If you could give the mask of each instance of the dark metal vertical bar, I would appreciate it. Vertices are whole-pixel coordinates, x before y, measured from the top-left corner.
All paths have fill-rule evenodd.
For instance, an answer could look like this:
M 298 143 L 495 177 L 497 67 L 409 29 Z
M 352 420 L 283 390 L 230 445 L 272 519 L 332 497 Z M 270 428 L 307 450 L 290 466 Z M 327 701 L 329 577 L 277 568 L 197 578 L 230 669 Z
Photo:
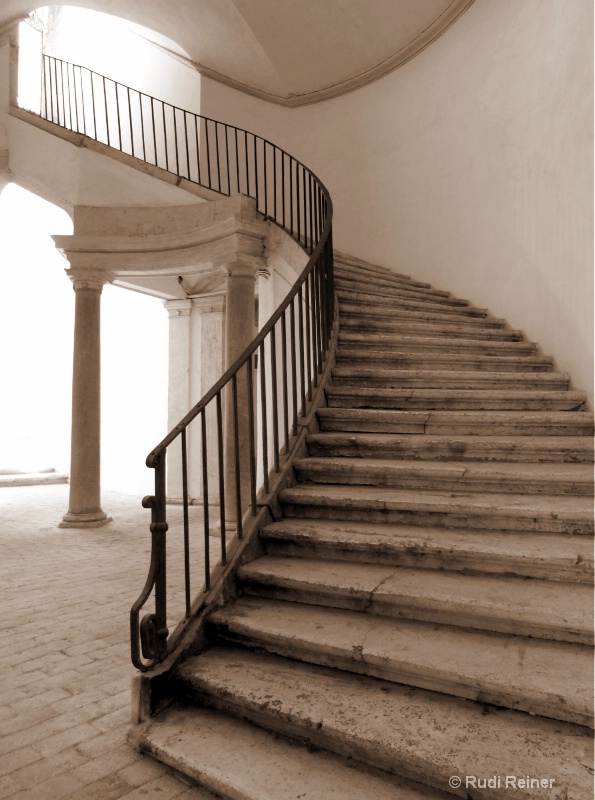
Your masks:
M 256 458 L 255 435 L 254 391 L 252 359 L 254 359 L 252 354 L 246 363 L 247 375 L 248 409 L 249 450 L 250 466 L 250 496 L 251 512 L 253 516 L 256 515 L 257 508 L 256 507 Z
M 180 176 L 179 163 L 179 148 L 178 144 L 177 123 L 177 113 L 176 115 L 177 108 L 171 105 L 173 117 L 174 127 L 174 144 L 175 148 L 176 168 L 176 174 Z
M 259 200 L 259 186 L 258 165 L 257 142 L 256 137 L 253 133 L 253 149 L 254 153 L 255 173 L 255 194 L 257 210 L 261 211 Z
M 263 167 L 264 183 L 264 212 L 265 218 L 268 214 L 268 192 L 267 169 L 267 146 L 268 142 L 264 141 L 263 146 L 263 157 L 264 163 Z
M 167 126 L 165 112 L 165 103 L 160 100 L 162 108 L 162 115 L 164 138 L 165 162 L 165 169 L 169 172 L 169 159 L 167 137 Z
M 187 447 L 187 443 L 186 428 L 181 431 L 182 472 L 183 508 L 183 532 L 185 592 L 186 617 L 190 617 L 191 605 L 190 561 L 189 536 L 189 517 L 188 508 L 189 504 L 188 491 Z
M 245 168 L 246 182 L 247 186 L 246 193 L 250 197 L 250 177 L 249 166 L 248 149 L 247 138 L 248 134 L 247 131 L 244 131 L 244 146 Z
M 107 98 L 106 83 L 106 79 L 103 75 L 104 105 L 105 103 L 105 116 L 106 120 L 107 142 L 108 146 L 111 146 L 110 134 L 109 130 L 108 107 Z
M 66 71 L 67 91 L 69 102 L 68 104 L 69 106 L 70 130 L 73 130 L 72 102 L 71 94 L 70 79 L 70 72 L 69 65 L 67 62 L 66 67 Z
M 139 100 L 139 108 L 141 128 L 141 132 L 143 153 L 143 160 L 145 161 L 147 160 L 146 155 L 145 131 L 144 128 L 144 114 L 142 98 L 143 97 L 142 93 L 138 92 Z
M 134 134 L 133 127 L 131 106 L 130 87 L 127 87 L 127 92 L 128 110 L 131 144 L 131 153 L 133 157 L 135 153 L 134 148 Z
M 295 331 L 295 295 L 290 304 L 290 356 L 291 366 L 292 388 L 292 401 L 293 405 L 292 412 L 292 426 L 293 434 L 297 436 L 297 365 L 296 354 Z
M 236 485 L 236 521 L 238 536 L 239 539 L 243 538 L 242 509 L 241 490 L 241 478 L 240 459 L 239 436 L 238 405 L 237 376 L 237 372 L 232 377 L 232 393 L 233 415 L 234 437 L 235 487 Z
M 278 192 L 277 173 L 277 149 L 276 145 L 273 145 L 273 171 L 274 211 L 274 218 L 278 223 L 277 212 L 277 196 Z
M 151 97 L 151 110 L 152 124 L 153 134 L 154 152 L 155 164 L 157 167 L 158 163 L 157 147 L 156 130 L 155 112 L 154 103 L 154 99 L 155 98 Z
M 271 373 L 271 377 L 272 399 L 271 397 L 272 409 L 273 439 L 273 452 L 275 471 L 279 473 L 279 430 L 278 407 L 277 372 L 276 332 L 276 325 L 270 330 Z
M 209 133 L 208 119 L 205 119 L 205 144 L 207 159 L 207 167 L 208 183 L 208 187 L 211 188 L 211 167 L 210 156 Z
M 221 179 L 220 162 L 219 139 L 219 122 L 215 122 L 215 150 L 216 154 L 217 176 L 218 182 L 217 187 L 217 191 L 221 192 Z
M 205 588 L 208 590 L 211 584 L 210 577 L 210 549 L 209 534 L 210 530 L 209 521 L 209 498 L 208 475 L 207 433 L 206 432 L 206 409 L 203 408 L 201 412 L 201 441 L 202 463 L 203 510 L 204 533 L 205 583 Z
M 298 314 L 299 336 L 298 340 L 300 356 L 300 376 L 301 398 L 301 411 L 304 413 L 306 401 L 305 368 L 304 328 L 303 297 L 303 283 L 299 289 L 297 294 L 298 300 Z
M 287 363 L 287 346 L 286 323 L 286 311 L 284 311 L 281 317 L 281 341 L 282 363 L 282 389 L 283 411 L 284 436 L 285 446 L 285 452 L 289 453 L 289 437 L 288 386 Z
M 310 239 L 310 253 L 312 253 L 315 247 L 316 243 L 314 237 L 314 198 L 313 187 L 312 174 L 308 172 L 309 198 L 309 217 Z
M 266 373 L 265 344 L 263 340 L 259 348 L 260 372 L 261 406 L 261 436 L 262 454 L 263 480 L 264 490 L 268 495 L 269 489 L 269 481 L 268 450 L 267 407 L 266 384 Z
M 240 193 L 240 167 L 239 162 L 238 139 L 238 129 L 234 127 L 235 146 L 236 168 L 237 192 Z
M 294 231 L 294 216 L 293 209 L 294 211 L 293 196 L 293 158 L 289 156 L 289 202 L 290 206 L 289 210 L 290 220 L 290 234 L 293 235 Z
M 166 455 L 163 451 L 158 457 L 155 469 L 155 496 L 151 527 L 152 539 L 152 551 L 155 555 L 155 609 L 157 644 L 157 661 L 161 660 L 166 648 L 168 632 L 167 625 L 167 568 L 166 535 L 168 528 L 166 517 Z
M 297 240 L 301 245 L 301 225 L 300 202 L 300 193 L 299 170 L 300 163 L 296 162 L 295 178 L 296 188 L 296 202 L 297 224 Z
M 226 163 L 227 185 L 227 193 L 229 197 L 231 194 L 230 171 L 229 141 L 228 133 L 229 127 L 227 124 L 224 126 L 225 134 L 225 143 Z
M 195 119 L 196 148 L 197 158 L 197 181 L 200 186 L 201 182 L 200 155 L 201 152 L 200 143 L 199 121 L 199 117 L 195 115 L 194 119 Z M 202 117 L 201 120 L 202 123 Z
M 219 495 L 220 525 L 221 557 L 221 562 L 223 566 L 227 563 L 226 546 L 225 496 L 225 476 L 224 453 L 222 404 L 221 391 L 219 391 L 216 396 L 217 441 L 218 459 Z
M 283 227 L 286 228 L 286 208 L 285 185 L 285 153 L 283 150 L 282 154 L 281 165 L 281 181 L 282 203 L 282 215 Z
M 119 148 L 122 152 L 123 148 L 122 144 L 121 121 L 120 116 L 119 93 L 119 84 L 114 81 L 114 85 L 116 100 L 116 111 L 118 127 L 119 143 Z
M 188 112 L 184 110 L 183 112 L 184 116 L 184 125 L 185 145 L 187 166 L 188 180 L 190 180 L 191 176 L 189 156 L 189 149 L 188 126 Z
M 96 141 L 98 139 L 97 132 L 96 104 L 95 101 L 94 85 L 93 74 L 91 71 L 88 71 L 89 75 L 91 90 L 91 100 L 93 116 L 93 129 L 94 133 L 93 137 Z
M 314 316 L 311 312 L 312 282 L 312 272 L 310 272 L 306 278 L 305 287 L 305 315 L 306 351 L 307 366 L 308 386 L 308 393 L 307 391 L 308 400 L 312 400 L 312 367 L 311 344 L 311 327 L 314 322 Z
M 306 182 L 306 170 L 302 165 L 302 186 L 303 208 L 303 219 L 304 241 L 304 245 L 307 250 L 308 248 L 308 241 L 307 218 L 307 205 Z

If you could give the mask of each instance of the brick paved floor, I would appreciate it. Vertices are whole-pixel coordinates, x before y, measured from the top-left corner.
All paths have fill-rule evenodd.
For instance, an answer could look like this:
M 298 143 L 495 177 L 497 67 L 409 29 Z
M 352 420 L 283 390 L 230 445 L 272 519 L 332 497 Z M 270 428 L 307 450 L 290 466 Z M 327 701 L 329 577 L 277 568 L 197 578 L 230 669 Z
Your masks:
M 140 507 L 139 498 L 104 491 L 103 507 L 115 520 L 101 529 L 59 529 L 57 525 L 69 502 L 67 485 L 10 488 L 0 488 L 1 619 L 0 628 L 0 797 L 15 800 L 48 800 L 59 797 L 74 800 L 170 800 L 200 800 L 210 796 L 198 788 L 188 787 L 161 765 L 136 753 L 126 742 L 130 712 L 130 681 L 134 671 L 129 659 L 129 608 L 144 584 L 149 562 L 149 512 Z

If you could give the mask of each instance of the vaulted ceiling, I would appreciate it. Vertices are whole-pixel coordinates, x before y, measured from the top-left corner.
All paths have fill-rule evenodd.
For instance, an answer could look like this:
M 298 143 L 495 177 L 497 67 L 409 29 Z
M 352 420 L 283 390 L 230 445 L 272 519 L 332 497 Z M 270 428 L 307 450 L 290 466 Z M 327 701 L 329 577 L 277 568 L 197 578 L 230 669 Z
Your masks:
M 252 93 L 286 105 L 296 105 L 318 101 L 353 89 L 383 75 L 407 61 L 447 29 L 475 0 L 167 0 L 71 0 L 54 4 L 78 6 L 112 14 L 144 26 L 170 38 L 184 50 L 202 73 Z M 42 3 L 33 4 L 30 0 L 3 0 L 0 4 L 0 24 L 27 14 Z

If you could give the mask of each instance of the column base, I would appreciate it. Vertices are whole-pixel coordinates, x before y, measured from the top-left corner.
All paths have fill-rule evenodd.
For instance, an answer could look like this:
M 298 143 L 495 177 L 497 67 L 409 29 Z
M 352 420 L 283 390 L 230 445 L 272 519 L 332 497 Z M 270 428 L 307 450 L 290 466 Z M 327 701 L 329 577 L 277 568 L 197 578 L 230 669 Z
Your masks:
M 98 528 L 112 521 L 111 517 L 107 516 L 102 510 L 90 513 L 66 513 L 58 526 L 60 528 Z

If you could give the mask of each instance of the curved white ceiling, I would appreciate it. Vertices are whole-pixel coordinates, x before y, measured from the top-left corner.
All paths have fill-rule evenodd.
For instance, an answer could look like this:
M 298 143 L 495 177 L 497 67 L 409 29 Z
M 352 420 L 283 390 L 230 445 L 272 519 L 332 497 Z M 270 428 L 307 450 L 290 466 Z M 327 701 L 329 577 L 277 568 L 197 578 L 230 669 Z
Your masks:
M 170 0 L 166 3 L 161 0 L 72 0 L 55 4 L 80 6 L 115 15 L 145 26 L 177 42 L 202 73 L 246 91 L 286 105 L 298 105 L 328 98 L 360 86 L 388 72 L 408 60 L 441 34 L 475 0 Z M 0 24 L 19 16 L 24 16 L 43 3 L 26 0 L 4 0 L 0 5 Z

